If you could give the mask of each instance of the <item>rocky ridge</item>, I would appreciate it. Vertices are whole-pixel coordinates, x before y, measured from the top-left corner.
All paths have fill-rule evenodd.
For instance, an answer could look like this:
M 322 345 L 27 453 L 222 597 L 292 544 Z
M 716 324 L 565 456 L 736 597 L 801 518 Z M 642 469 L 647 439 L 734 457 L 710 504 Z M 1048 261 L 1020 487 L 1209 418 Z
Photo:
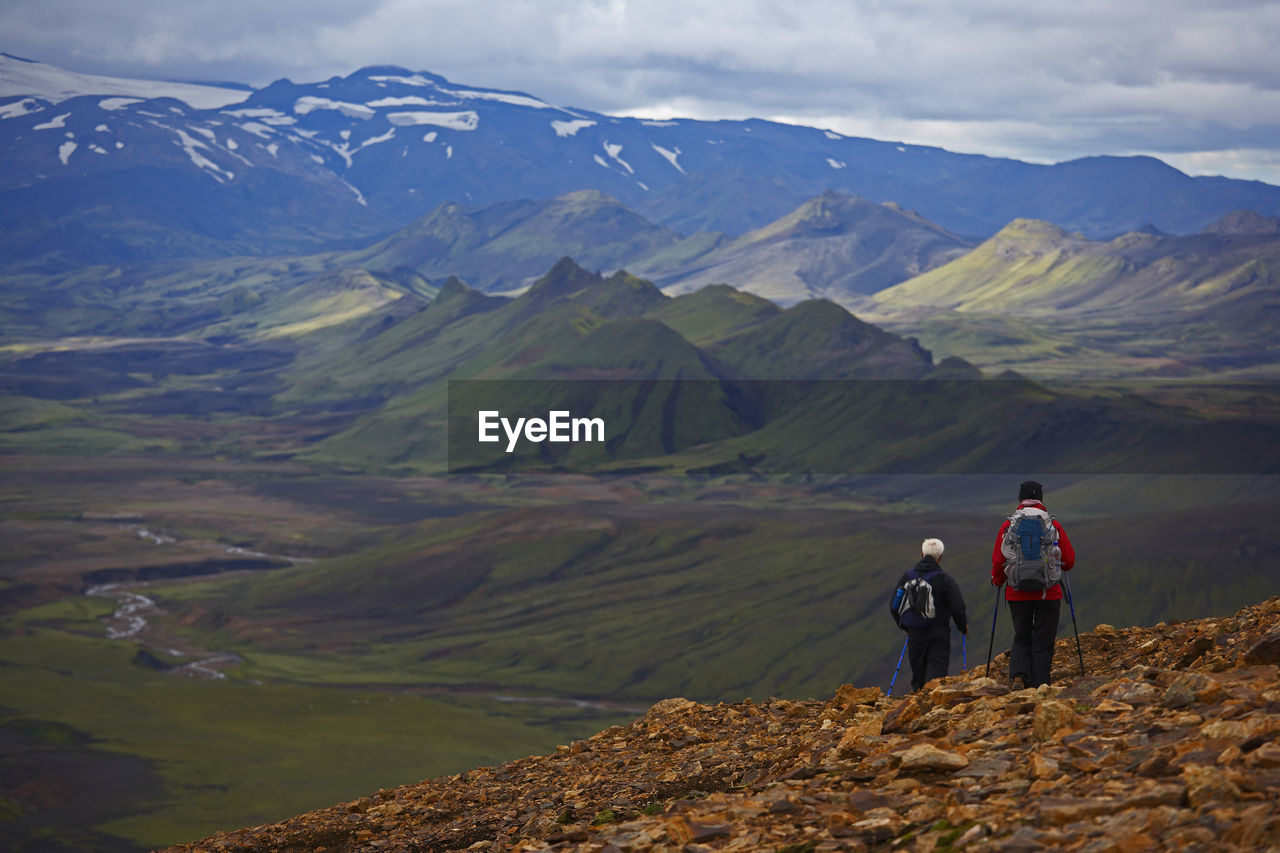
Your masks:
M 1037 850 L 1046 848 L 1123 853 L 1151 850 L 1280 850 L 1280 596 L 1229 616 L 1122 630 L 1103 625 L 1079 638 L 1086 674 L 1082 677 L 1074 637 L 1059 640 L 1055 658 L 1057 681 L 1041 688 L 1009 691 L 1003 658 L 954 675 L 906 697 L 886 697 L 879 688 L 842 687 L 832 699 L 703 705 L 683 699 L 664 699 L 637 720 L 537 756 L 391 790 L 286 820 L 171 848 L 175 851 L 577 851 L 581 853 L 872 850 Z

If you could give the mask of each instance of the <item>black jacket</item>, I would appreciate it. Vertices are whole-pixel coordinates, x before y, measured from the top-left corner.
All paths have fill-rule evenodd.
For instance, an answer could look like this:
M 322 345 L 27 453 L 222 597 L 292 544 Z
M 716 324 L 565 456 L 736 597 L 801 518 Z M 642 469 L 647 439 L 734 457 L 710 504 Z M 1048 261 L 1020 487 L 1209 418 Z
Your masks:
M 944 571 L 934 557 L 926 556 L 917 563 L 913 570 L 917 576 L 921 577 L 932 586 L 935 614 L 934 625 L 945 625 L 949 619 L 954 620 L 957 629 L 966 634 L 968 626 L 965 603 L 958 585 L 953 578 Z M 898 591 L 903 589 L 910 578 L 912 573 L 908 572 L 902 575 L 896 585 L 890 603 L 890 609 L 895 621 L 901 627 L 895 604 L 899 600 Z

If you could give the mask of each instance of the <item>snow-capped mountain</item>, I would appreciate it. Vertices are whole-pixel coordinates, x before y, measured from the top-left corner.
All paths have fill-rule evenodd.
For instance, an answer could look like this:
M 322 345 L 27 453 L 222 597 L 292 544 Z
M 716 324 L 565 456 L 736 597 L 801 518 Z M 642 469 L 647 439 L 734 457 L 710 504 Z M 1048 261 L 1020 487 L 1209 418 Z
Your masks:
M 761 121 L 648 121 L 555 106 L 529 94 L 472 87 L 397 67 L 370 67 L 319 83 L 297 84 L 284 79 L 256 91 L 90 77 L 3 55 L 0 60 L 0 194 L 5 232 L 0 257 L 47 257 L 51 251 L 68 260 L 312 249 L 336 240 L 358 241 L 399 227 L 450 201 L 475 208 L 514 198 L 548 198 L 594 188 L 676 231 L 713 230 L 736 234 L 767 224 L 829 188 L 912 209 L 959 234 L 984 238 L 1018 216 L 1041 218 L 1098 237 L 1150 224 L 1171 232 L 1192 232 L 1234 209 L 1280 214 L 1280 188 L 1254 182 L 1189 177 L 1154 159 L 1097 157 L 1048 166 L 844 136 L 830 131 Z

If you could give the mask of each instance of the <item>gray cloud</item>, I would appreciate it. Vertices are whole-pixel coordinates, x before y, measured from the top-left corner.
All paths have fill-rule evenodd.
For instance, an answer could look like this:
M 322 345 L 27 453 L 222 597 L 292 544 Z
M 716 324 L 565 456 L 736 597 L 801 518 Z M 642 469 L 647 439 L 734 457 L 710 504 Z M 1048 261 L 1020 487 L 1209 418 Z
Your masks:
M 155 0 L 106 5 L 99 0 L 8 0 L 0 10 L 6 51 L 90 72 L 263 83 L 286 75 L 296 80 L 322 79 L 370 64 L 398 64 L 476 85 L 523 90 L 564 105 L 617 113 L 706 118 L 761 117 L 815 124 L 850 133 L 1044 161 L 1101 153 L 1150 153 L 1197 173 L 1221 173 L 1280 182 L 1280 64 L 1273 59 L 1280 36 L 1280 3 L 1237 0 L 1208 4 L 1195 0 L 1055 0 L 1039 3 L 981 0 L 959 4 L 942 0 L 741 0 L 733 5 L 699 0 L 389 0 L 360 4 L 320 0 L 201 4 Z

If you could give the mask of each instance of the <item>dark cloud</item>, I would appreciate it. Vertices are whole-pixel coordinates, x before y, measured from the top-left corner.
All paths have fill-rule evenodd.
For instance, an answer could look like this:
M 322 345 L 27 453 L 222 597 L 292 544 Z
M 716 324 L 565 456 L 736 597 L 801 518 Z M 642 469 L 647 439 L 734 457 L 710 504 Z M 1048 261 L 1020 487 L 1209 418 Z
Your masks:
M 845 0 L 744 0 L 731 4 L 697 0 L 389 0 L 360 4 L 322 0 L 191 4 L 160 0 L 107 4 L 97 0 L 9 0 L 0 9 L 0 25 L 10 52 L 95 73 L 266 83 L 283 75 L 298 80 L 321 79 L 369 64 L 398 64 L 476 85 L 525 90 L 560 104 L 617 113 L 714 118 L 766 117 L 817 124 L 846 132 L 1043 161 L 1100 153 L 1150 153 L 1197 172 L 1221 172 L 1279 183 L 1280 65 L 1274 58 L 1280 35 L 1280 5 L 1272 2 L 1161 0 L 1043 2 L 916 0 L 849 2 Z

